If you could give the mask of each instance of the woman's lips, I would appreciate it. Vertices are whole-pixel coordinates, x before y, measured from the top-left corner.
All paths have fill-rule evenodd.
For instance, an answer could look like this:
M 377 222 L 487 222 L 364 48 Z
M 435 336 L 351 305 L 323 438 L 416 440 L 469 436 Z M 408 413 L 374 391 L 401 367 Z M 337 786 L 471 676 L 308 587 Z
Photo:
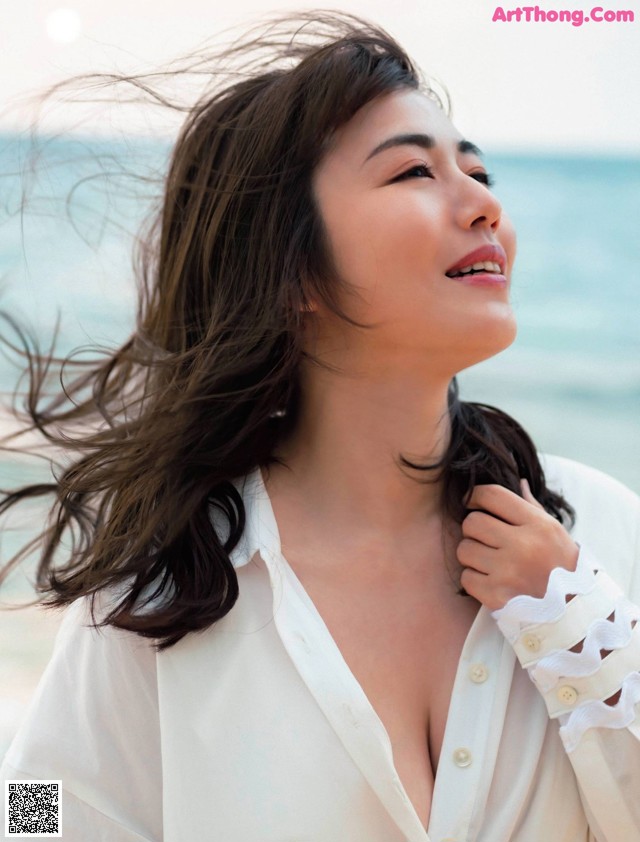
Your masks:
M 471 273 L 451 278 L 445 275 L 448 280 L 474 286 L 506 286 L 507 280 L 506 275 L 484 271 L 483 272 Z

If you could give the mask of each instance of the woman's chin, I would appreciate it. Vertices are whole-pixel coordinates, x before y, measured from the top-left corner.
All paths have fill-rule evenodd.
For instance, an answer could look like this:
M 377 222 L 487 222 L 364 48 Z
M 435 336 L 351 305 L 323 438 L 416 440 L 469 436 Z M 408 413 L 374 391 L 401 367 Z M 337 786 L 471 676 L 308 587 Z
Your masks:
M 517 324 L 512 310 L 509 308 L 508 312 L 503 313 L 501 319 L 492 319 L 490 324 L 476 325 L 474 330 L 465 333 L 464 342 L 460 349 L 461 355 L 467 358 L 468 362 L 459 369 L 467 368 L 495 356 L 510 347 L 516 339 L 517 333 Z

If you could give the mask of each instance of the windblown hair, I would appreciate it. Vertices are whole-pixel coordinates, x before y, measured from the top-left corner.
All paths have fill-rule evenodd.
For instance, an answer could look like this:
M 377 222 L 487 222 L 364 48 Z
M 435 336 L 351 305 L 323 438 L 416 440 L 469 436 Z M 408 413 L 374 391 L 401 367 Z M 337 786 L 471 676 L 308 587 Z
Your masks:
M 172 151 L 160 206 L 136 252 L 141 292 L 135 329 L 127 342 L 103 360 L 88 364 L 40 352 L 35 341 L 8 315 L 27 355 L 30 383 L 24 410 L 24 422 L 70 457 L 53 481 L 4 491 L 0 513 L 29 498 L 54 494 L 49 522 L 36 540 L 41 550 L 35 585 L 44 607 L 59 607 L 91 594 L 92 616 L 96 594 L 115 585 L 123 596 L 101 622 L 157 640 L 157 651 L 170 647 L 188 633 L 208 627 L 230 611 L 238 597 L 238 580 L 229 556 L 246 526 L 244 507 L 233 480 L 274 462 L 277 445 L 294 429 L 298 415 L 305 308 L 312 299 L 321 300 L 334 314 L 361 328 L 338 305 L 345 287 L 332 260 L 329 240 L 312 191 L 312 175 L 338 128 L 374 98 L 403 89 L 420 90 L 448 113 L 448 103 L 430 86 L 395 40 L 381 28 L 347 13 L 320 11 L 279 17 L 255 37 L 255 30 L 210 58 L 211 87 L 189 111 Z M 515 420 L 494 407 L 460 401 L 454 378 L 448 396 L 453 435 L 442 462 L 420 468 L 442 479 L 442 513 L 459 523 L 464 517 L 463 495 L 476 483 L 498 483 L 520 494 L 519 477 L 527 478 L 534 495 L 557 520 L 575 515 L 568 502 L 548 488 L 533 442 Z M 52 395 L 46 388 L 55 366 L 81 370 Z M 65 564 L 53 563 L 66 535 L 72 538 Z M 215 87 L 238 59 L 243 60 L 233 82 Z M 3 568 L 3 578 L 27 553 L 30 543 Z M 222 536 L 214 527 L 213 512 L 228 524 Z M 125 79 L 148 91 L 145 77 Z

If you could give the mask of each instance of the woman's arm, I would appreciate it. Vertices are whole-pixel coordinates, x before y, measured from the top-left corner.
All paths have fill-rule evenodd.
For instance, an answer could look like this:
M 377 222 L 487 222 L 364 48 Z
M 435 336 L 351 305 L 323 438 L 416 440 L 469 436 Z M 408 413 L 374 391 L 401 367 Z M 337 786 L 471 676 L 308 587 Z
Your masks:
M 545 512 L 523 484 L 524 499 L 499 486 L 478 486 L 470 497 L 468 506 L 484 509 L 472 512 L 463 524 L 464 541 L 459 545 L 459 559 L 466 568 L 461 579 L 466 590 L 486 605 L 543 698 L 550 717 L 559 721 L 562 741 L 575 773 L 587 820 L 599 842 L 636 842 L 640 837 L 640 611 L 584 544 L 576 544 L 560 524 Z M 638 539 L 632 552 L 628 540 L 620 551 L 612 534 L 612 552 L 624 552 L 624 564 L 615 566 L 635 569 L 640 562 Z M 640 504 L 629 513 L 640 530 Z M 607 530 L 606 518 L 600 528 Z
M 640 607 L 632 603 L 583 545 L 574 572 L 559 567 L 552 571 L 545 597 L 517 596 L 492 614 L 543 698 L 550 717 L 559 721 L 562 741 L 574 769 L 588 822 L 599 842 L 636 842 L 640 837 L 640 646 Z
M 59 797 L 62 808 L 60 825 L 61 839 L 65 842 L 99 842 L 159 842 L 159 839 L 153 840 L 138 833 L 115 820 L 76 796 L 63 786 Z M 6 761 L 0 765 L 0 781 L 13 780 L 41 780 L 14 767 Z M 0 827 L 5 828 L 5 812 L 7 808 L 3 795 L 0 807 Z M 26 815 L 18 813 L 17 820 L 21 823 L 25 821 Z M 53 837 L 45 836 L 46 840 Z
M 57 634 L 53 653 L 19 728 L 0 767 L 3 794 L 5 780 L 61 780 L 62 838 L 67 842 L 94 840 L 105 842 L 158 842 L 162 837 L 162 777 L 155 651 L 146 639 L 110 626 L 96 630 L 90 624 L 89 599 L 83 596 L 68 607 Z M 2 794 L 2 810 L 7 809 Z

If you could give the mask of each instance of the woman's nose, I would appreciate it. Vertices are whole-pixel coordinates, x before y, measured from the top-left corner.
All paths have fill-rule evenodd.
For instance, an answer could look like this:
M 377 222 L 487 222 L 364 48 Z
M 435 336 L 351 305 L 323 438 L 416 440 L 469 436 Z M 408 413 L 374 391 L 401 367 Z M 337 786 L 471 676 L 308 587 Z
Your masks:
M 466 228 L 482 226 L 490 227 L 493 232 L 499 228 L 502 212 L 501 203 L 488 187 L 478 180 L 462 174 L 465 180 L 458 207 L 458 220 L 461 225 Z

